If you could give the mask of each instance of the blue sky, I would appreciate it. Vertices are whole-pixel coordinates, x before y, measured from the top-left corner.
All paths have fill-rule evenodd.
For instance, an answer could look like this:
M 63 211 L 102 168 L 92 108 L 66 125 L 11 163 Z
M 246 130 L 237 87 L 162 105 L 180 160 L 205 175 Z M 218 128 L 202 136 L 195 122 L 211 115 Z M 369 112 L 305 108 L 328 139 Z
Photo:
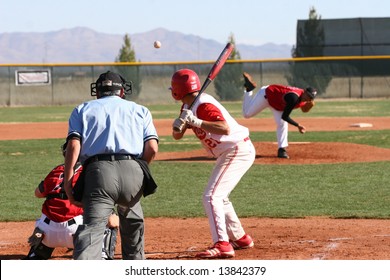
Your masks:
M 259 45 L 270 42 L 281 44 L 295 44 L 297 19 L 308 19 L 309 9 L 313 6 L 322 19 L 369 17 L 390 17 L 390 0 L 272 0 L 268 1 L 258 0 L 197 0 L 193 1 L 177 0 L 73 0 L 0 0 L 0 33 L 11 32 L 43 32 L 54 31 L 76 27 L 87 27 L 99 32 L 111 34 L 132 34 L 145 32 L 161 27 L 173 31 L 199 36 L 206 39 L 212 39 L 222 43 L 226 42 L 230 34 L 234 34 L 236 43 L 244 44 Z

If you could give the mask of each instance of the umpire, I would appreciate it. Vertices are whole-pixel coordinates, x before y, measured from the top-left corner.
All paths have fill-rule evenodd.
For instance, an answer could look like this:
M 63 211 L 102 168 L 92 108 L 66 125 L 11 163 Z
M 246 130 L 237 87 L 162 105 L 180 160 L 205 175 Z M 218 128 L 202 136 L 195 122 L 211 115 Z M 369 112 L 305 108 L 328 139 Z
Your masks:
M 101 242 L 108 218 L 116 204 L 120 222 L 122 258 L 130 260 L 140 260 L 145 259 L 144 250 L 144 222 L 143 213 L 140 202 L 141 197 L 154 192 L 156 186 L 149 172 L 148 165 L 154 158 L 158 150 L 158 136 L 154 126 L 151 113 L 147 108 L 131 101 L 124 100 L 126 94 L 131 94 L 131 83 L 126 82 L 119 74 L 108 71 L 100 75 L 96 82 L 91 84 L 91 95 L 98 99 L 83 103 L 75 108 L 70 115 L 68 133 L 68 147 L 65 158 L 64 185 L 69 200 L 74 204 L 81 205 L 75 198 L 72 192 L 71 183 L 73 174 L 73 168 L 79 158 L 83 166 L 83 172 L 80 176 L 81 184 L 84 188 L 82 199 L 82 205 L 84 209 L 84 224 L 79 226 L 75 234 L 73 258 L 79 260 L 96 260 L 101 259 L 102 246 Z

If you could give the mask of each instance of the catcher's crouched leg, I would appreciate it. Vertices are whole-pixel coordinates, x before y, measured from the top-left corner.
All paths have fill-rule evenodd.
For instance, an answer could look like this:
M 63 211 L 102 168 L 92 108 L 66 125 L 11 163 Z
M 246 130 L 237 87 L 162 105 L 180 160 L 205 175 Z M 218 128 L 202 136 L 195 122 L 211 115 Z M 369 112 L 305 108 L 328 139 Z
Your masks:
M 102 249 L 102 259 L 109 260 L 113 260 L 115 255 L 116 242 L 117 240 L 118 228 L 106 228 L 104 233 Z
M 29 243 L 31 247 L 29 252 L 27 256 L 22 259 L 27 260 L 46 260 L 50 258 L 54 249 L 43 244 L 42 241 L 44 237 L 44 233 L 40 228 L 36 227 L 33 232 L 33 233 L 28 239 L 28 243 Z

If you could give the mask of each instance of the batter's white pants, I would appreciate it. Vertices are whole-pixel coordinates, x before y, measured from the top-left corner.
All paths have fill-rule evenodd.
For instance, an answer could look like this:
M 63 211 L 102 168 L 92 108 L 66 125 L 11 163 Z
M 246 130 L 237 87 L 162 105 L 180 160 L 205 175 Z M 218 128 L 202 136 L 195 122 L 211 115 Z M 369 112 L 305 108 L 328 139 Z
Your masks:
M 244 236 L 245 232 L 230 200 L 229 196 L 242 177 L 252 165 L 254 161 L 256 152 L 254 147 L 250 140 L 245 141 L 243 140 L 233 147 L 218 157 L 207 186 L 203 195 L 203 203 L 209 222 L 213 242 L 222 241 L 236 240 Z
M 277 127 L 276 129 L 278 148 L 286 148 L 288 145 L 288 123 L 282 119 L 283 112 L 275 109 L 269 105 L 268 101 L 265 97 L 265 90 L 268 86 L 263 86 L 257 93 L 253 93 L 252 91 L 244 93 L 244 96 L 242 108 L 242 113 L 245 118 L 251 118 L 265 109 L 268 108 L 272 111 L 275 123 Z
M 45 218 L 47 222 L 48 220 L 46 215 L 42 214 L 40 218 L 36 222 L 36 227 L 40 228 L 45 234 L 43 239 L 42 243 L 48 247 L 54 248 L 61 247 L 70 248 L 74 248 L 73 241 L 73 237 L 79 225 L 83 224 L 83 216 L 81 215 L 74 217 L 75 223 L 69 226 L 67 221 L 59 223 L 49 220 L 49 223 L 45 222 Z

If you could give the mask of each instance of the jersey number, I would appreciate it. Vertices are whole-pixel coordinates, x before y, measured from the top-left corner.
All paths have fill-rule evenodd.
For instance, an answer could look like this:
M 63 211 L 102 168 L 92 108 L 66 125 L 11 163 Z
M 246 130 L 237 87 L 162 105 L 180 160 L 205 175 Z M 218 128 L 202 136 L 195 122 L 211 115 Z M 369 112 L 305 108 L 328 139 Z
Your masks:
M 212 149 L 213 148 L 217 147 L 217 145 L 221 143 L 221 142 L 214 139 L 205 139 L 204 141 L 207 146 Z

